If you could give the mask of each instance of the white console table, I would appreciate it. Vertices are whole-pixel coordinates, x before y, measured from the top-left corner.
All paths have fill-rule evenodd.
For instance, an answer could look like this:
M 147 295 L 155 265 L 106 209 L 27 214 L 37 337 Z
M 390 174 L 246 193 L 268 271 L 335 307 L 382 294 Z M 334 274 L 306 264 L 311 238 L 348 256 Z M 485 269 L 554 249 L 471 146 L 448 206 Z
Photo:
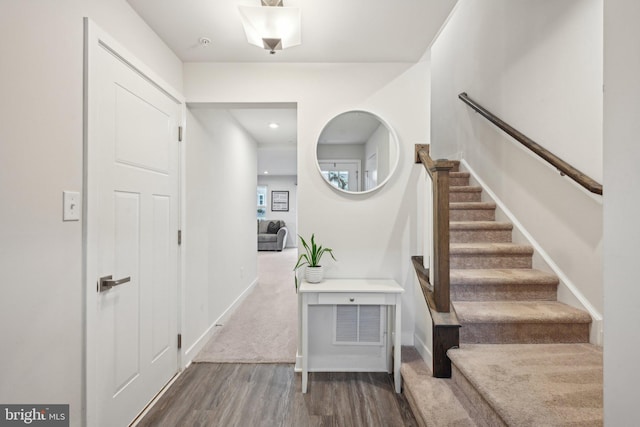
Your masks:
M 401 377 L 400 373 L 401 361 L 401 294 L 405 291 L 396 281 L 389 279 L 326 279 L 322 282 L 315 284 L 302 282 L 299 289 L 302 299 L 302 317 L 301 321 L 302 343 L 302 392 L 307 393 L 309 365 L 309 315 L 308 311 L 310 305 L 387 305 L 395 314 L 393 324 L 393 346 L 394 350 L 393 357 L 394 362 L 393 369 L 396 393 L 401 393 Z

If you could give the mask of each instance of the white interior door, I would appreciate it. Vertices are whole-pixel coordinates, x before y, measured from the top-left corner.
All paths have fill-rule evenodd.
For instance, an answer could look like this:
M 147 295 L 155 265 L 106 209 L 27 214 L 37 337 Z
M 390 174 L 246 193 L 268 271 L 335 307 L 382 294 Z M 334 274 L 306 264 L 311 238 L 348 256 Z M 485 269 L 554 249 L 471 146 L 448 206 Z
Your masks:
M 88 69 L 87 210 L 87 279 L 95 298 L 87 298 L 95 303 L 95 307 L 88 306 L 87 311 L 95 310 L 95 317 L 89 324 L 88 357 L 96 357 L 87 364 L 94 369 L 95 393 L 95 413 L 90 421 L 100 426 L 123 426 L 128 424 L 178 371 L 177 324 L 178 282 L 178 127 L 181 117 L 181 104 L 133 66 L 131 60 L 103 41 L 94 40 L 97 44 L 89 49 Z M 96 289 L 95 283 L 104 276 L 112 276 L 104 289 Z
M 378 164 L 377 153 L 373 153 L 367 158 L 365 170 L 365 186 L 364 191 L 372 189 L 376 187 L 378 183 Z

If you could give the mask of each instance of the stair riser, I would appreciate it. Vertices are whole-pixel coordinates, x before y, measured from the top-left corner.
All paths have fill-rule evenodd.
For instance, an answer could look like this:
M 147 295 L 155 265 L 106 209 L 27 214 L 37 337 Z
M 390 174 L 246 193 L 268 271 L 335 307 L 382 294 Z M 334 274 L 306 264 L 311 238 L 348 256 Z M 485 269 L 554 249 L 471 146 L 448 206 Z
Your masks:
M 469 243 L 473 242 L 478 243 L 510 243 L 512 238 L 511 230 L 450 230 L 450 243 Z
M 495 221 L 495 209 L 455 209 L 457 210 L 450 209 L 450 221 Z
M 473 191 L 466 191 L 462 192 L 449 192 L 449 200 L 451 203 L 462 202 L 481 202 L 481 192 Z
M 469 344 L 473 343 L 492 344 L 533 344 L 556 343 L 589 343 L 589 323 L 487 323 L 475 324 L 463 322 L 460 331 L 460 342 Z
M 532 268 L 532 255 L 466 255 L 450 254 L 450 269 L 484 269 L 507 268 Z
M 452 379 L 456 386 L 455 390 L 456 395 L 460 394 L 464 395 L 459 400 L 466 403 L 464 406 L 470 416 L 479 427 L 507 427 L 507 425 L 482 395 L 464 375 L 455 364 L 452 364 Z
M 556 297 L 557 285 L 514 285 L 478 284 L 469 285 L 452 283 L 450 289 L 452 301 L 516 301 L 520 300 L 539 301 L 556 301 Z
M 449 181 L 450 186 L 468 186 L 469 184 L 469 177 L 451 177 L 450 176 Z

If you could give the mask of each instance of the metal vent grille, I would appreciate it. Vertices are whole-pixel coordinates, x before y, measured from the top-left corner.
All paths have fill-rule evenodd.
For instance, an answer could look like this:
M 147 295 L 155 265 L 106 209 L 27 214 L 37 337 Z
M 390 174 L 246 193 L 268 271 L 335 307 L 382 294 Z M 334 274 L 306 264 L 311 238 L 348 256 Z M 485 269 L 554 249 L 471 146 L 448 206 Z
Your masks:
M 381 306 L 377 305 L 336 305 L 335 312 L 335 337 L 334 342 L 337 344 L 360 344 L 381 345 L 383 340 L 382 333 L 382 315 Z

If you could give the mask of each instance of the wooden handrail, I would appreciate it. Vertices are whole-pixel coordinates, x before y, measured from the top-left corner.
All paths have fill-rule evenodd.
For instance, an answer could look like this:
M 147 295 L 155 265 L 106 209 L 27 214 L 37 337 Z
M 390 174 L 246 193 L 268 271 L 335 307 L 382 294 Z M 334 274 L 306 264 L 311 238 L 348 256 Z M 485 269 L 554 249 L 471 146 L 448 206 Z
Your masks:
M 433 160 L 429 154 L 429 146 L 416 146 L 416 156 L 424 166 L 431 177 L 433 184 L 433 245 L 434 277 L 433 291 L 436 311 L 447 314 L 450 310 L 449 231 L 449 172 L 454 167 L 454 163 L 448 160 Z
M 459 98 L 473 109 L 506 133 L 540 157 L 545 160 L 560 171 L 561 175 L 567 175 L 577 183 L 589 191 L 596 194 L 603 195 L 603 190 L 602 185 L 590 177 L 549 151 L 502 120 L 473 100 L 464 92 L 458 95 Z

